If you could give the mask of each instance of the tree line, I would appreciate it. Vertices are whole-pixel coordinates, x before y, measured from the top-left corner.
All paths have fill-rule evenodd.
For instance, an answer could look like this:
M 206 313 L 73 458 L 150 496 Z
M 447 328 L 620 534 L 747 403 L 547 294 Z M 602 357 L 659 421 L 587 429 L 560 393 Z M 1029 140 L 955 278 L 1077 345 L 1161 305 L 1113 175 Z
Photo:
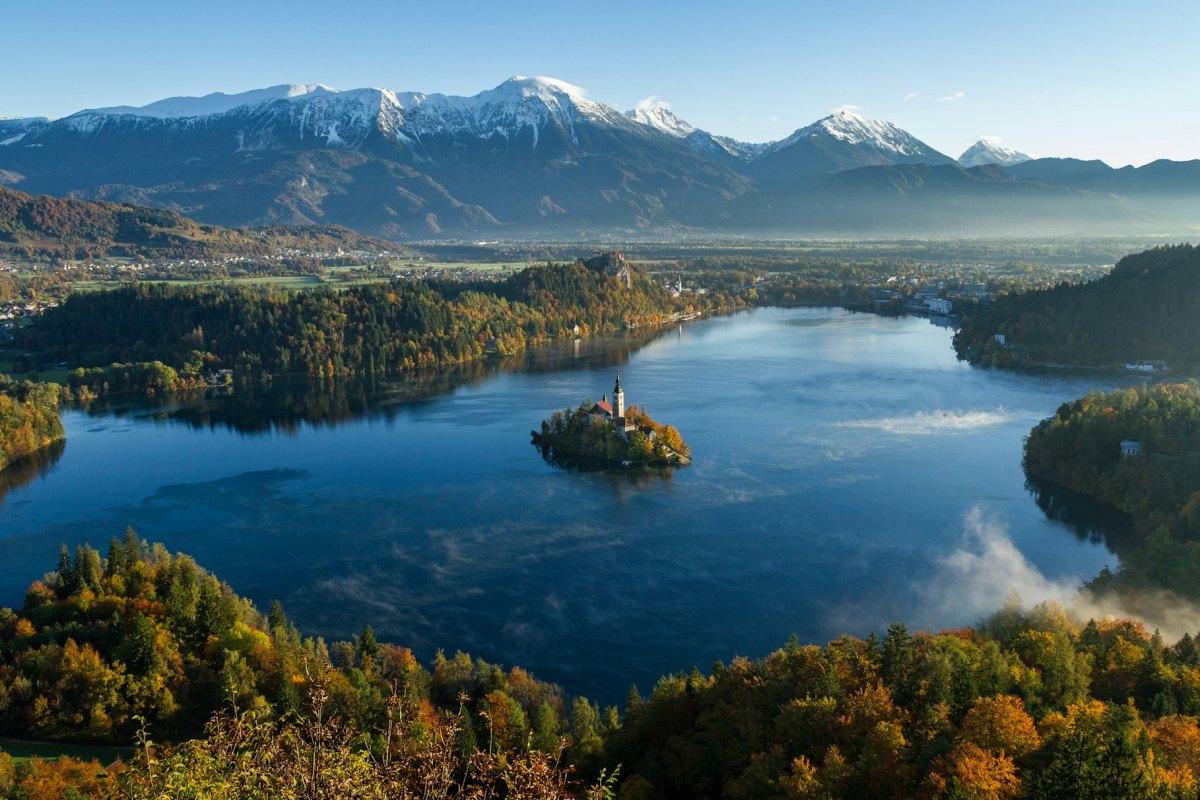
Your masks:
M 1159 247 L 1122 258 L 1108 276 L 1086 284 L 1062 284 L 1049 289 L 1007 295 L 988 305 L 979 307 L 966 317 L 954 341 L 957 354 L 973 363 L 1003 366 L 1044 363 L 1085 366 L 1118 366 L 1129 362 L 1162 361 L 1177 369 L 1189 369 L 1200 364 L 1200 248 L 1185 244 Z
M 628 279 L 579 262 L 528 268 L 504 280 L 472 286 L 397 280 L 384 284 L 292 291 L 247 287 L 141 284 L 105 292 L 73 294 L 20 334 L 18 344 L 32 353 L 30 367 L 64 361 L 86 371 L 72 376 L 73 383 L 92 387 L 130 384 L 123 376 L 137 375 L 131 388 L 197 380 L 212 369 L 231 368 L 237 381 L 300 375 L 323 379 L 382 374 L 518 352 L 530 344 L 669 321 L 679 314 L 738 304 L 736 299 L 720 293 L 682 301 L 627 264 Z M 121 375 L 85 372 L 101 367 Z M 150 367 L 155 362 L 175 373 Z
M 1200 762 L 1200 642 L 1189 635 L 1170 645 L 1134 622 L 1110 619 L 1081 624 L 1050 603 L 1023 610 L 1016 598 L 976 627 L 928 634 L 893 624 L 882 638 L 841 637 L 823 646 L 791 643 L 768 655 L 665 676 L 645 695 L 632 687 L 623 708 L 601 708 L 515 668 L 505 669 L 467 657 L 438 655 L 427 668 L 407 649 L 379 641 L 369 627 L 351 641 L 331 643 L 299 633 L 276 603 L 265 615 L 189 558 L 143 542 L 132 531 L 110 543 L 106 556 L 86 546 L 61 554 L 57 568 L 32 584 L 20 609 L 0 611 L 0 732 L 24 737 L 136 743 L 134 755 L 108 770 L 74 761 L 12 763 L 0 755 L 0 794 L 17 798 L 303 797 L 436 798 L 834 798 L 1196 798 Z

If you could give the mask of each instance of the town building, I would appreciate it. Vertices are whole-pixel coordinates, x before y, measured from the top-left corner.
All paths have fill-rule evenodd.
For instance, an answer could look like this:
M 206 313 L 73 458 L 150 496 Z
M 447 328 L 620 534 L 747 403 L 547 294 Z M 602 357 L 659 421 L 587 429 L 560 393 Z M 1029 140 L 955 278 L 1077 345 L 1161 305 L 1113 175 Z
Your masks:
M 1131 458 L 1141 455 L 1143 451 L 1143 447 L 1141 441 L 1131 440 L 1122 440 L 1120 443 L 1120 449 L 1122 458 Z

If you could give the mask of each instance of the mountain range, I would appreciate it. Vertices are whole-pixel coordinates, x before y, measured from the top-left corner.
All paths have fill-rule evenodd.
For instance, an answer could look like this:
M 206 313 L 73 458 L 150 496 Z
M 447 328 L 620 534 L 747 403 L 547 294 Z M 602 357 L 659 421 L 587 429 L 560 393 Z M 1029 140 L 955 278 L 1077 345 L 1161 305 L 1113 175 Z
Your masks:
M 516 77 L 471 97 L 370 88 L 338 91 L 319 84 L 275 86 L 243 93 L 169 98 L 146 105 L 87 109 L 63 118 L 0 120 L 0 184 L 35 193 L 165 207 L 203 222 L 233 226 L 273 224 L 338 224 L 391 239 L 546 237 L 681 234 L 809 235 L 820 234 L 1046 234 L 1183 231 L 1193 229 L 1200 204 L 1200 162 L 1159 161 L 1134 169 L 1072 159 L 1032 159 L 991 139 L 982 139 L 955 160 L 892 124 L 842 109 L 777 142 L 746 143 L 695 128 L 654 98 L 625 113 L 589 98 L 581 88 L 556 79 Z

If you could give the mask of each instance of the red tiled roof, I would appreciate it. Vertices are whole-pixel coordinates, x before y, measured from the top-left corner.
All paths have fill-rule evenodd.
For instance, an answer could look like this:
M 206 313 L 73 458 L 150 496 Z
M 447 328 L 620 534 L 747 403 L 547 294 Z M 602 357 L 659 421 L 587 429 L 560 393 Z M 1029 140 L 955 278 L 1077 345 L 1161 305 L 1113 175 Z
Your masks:
M 600 401 L 595 404 L 592 409 L 593 412 L 600 411 L 609 416 L 612 416 L 613 411 L 610 403 L 606 401 Z

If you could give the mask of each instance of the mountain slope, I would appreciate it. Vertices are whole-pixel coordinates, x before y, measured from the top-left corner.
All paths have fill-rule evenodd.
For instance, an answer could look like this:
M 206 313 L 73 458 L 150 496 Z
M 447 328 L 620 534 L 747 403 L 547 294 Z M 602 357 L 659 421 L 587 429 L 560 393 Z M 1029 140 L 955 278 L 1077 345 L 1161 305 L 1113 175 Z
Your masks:
M 199 224 L 173 211 L 129 205 L 30 195 L 0 187 L 0 253 L 25 256 L 56 257 L 144 256 L 166 258 L 263 254 L 279 248 L 346 249 L 399 250 L 397 245 L 361 235 L 345 228 L 324 227 L 257 229 L 250 231 Z
M 1029 156 L 1005 145 L 997 139 L 986 137 L 982 137 L 961 154 L 957 162 L 967 168 L 988 165 L 996 165 L 1004 167 L 1009 167 L 1031 160 Z
M 953 160 L 893 124 L 870 119 L 849 111 L 840 111 L 796 131 L 788 137 L 767 147 L 754 161 L 752 173 L 765 182 L 778 183 L 798 178 L 837 172 L 858 167 L 903 164 L 951 164 Z

